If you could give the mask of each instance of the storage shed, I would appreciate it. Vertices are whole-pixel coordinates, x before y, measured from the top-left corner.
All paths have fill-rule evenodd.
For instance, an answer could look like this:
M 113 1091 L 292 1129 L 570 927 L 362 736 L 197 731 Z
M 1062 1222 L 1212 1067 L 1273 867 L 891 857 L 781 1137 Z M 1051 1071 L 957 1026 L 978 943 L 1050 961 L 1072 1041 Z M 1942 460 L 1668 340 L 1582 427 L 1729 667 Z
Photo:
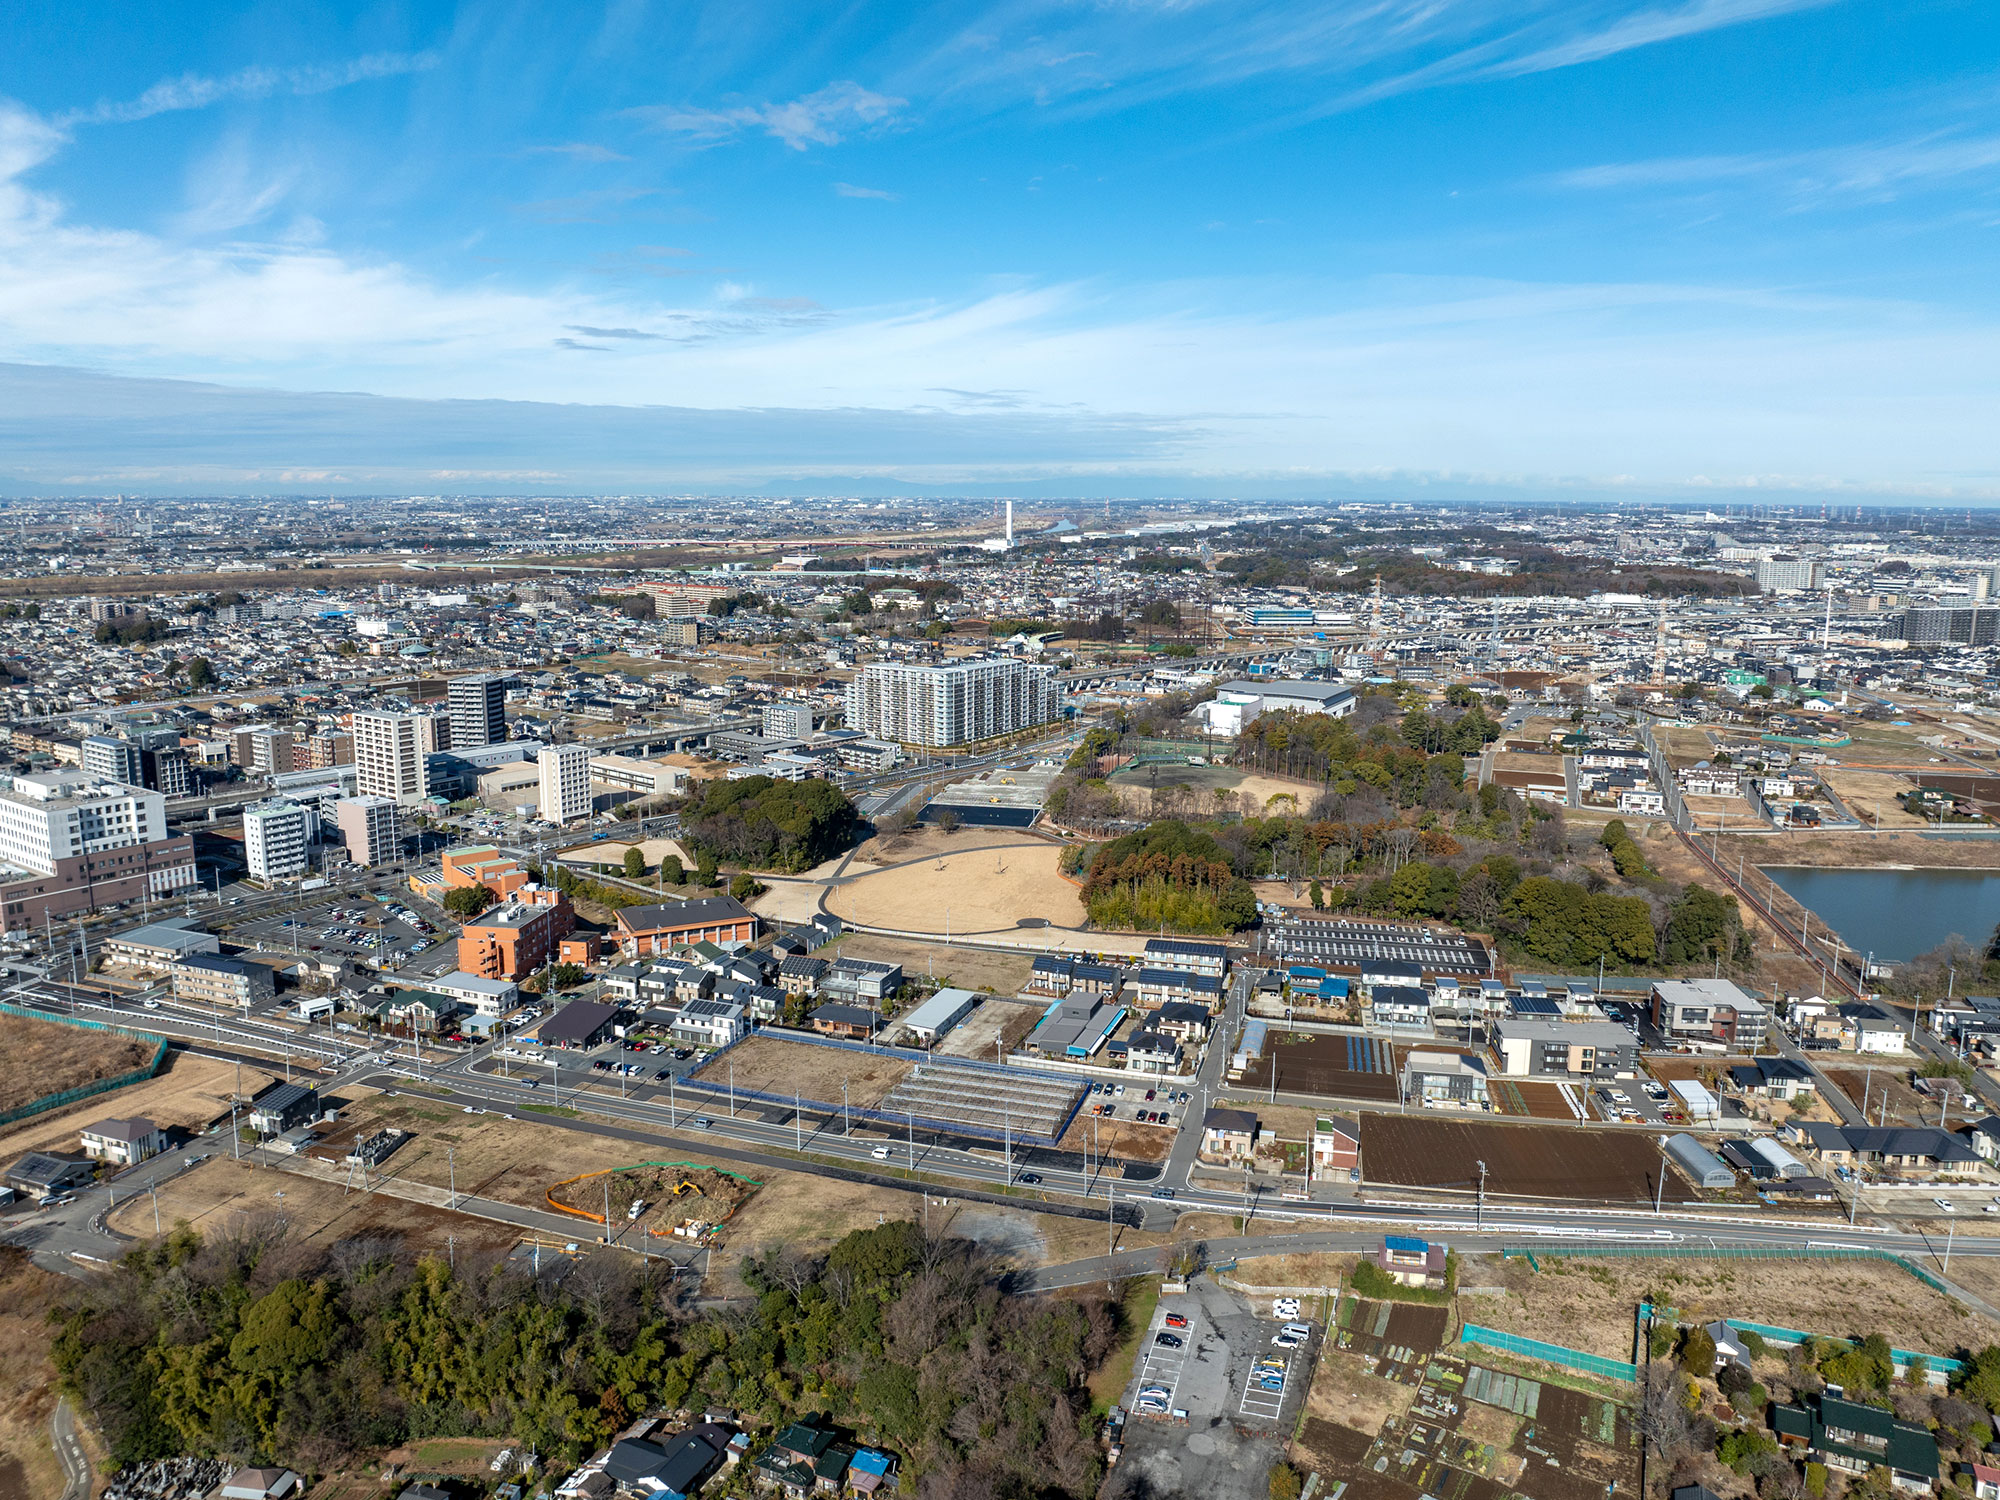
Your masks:
M 1760 1137 L 1749 1142 L 1749 1152 L 1769 1169 L 1770 1174 L 1782 1179 L 1803 1178 L 1811 1175 L 1807 1166 L 1795 1156 L 1774 1140 Z

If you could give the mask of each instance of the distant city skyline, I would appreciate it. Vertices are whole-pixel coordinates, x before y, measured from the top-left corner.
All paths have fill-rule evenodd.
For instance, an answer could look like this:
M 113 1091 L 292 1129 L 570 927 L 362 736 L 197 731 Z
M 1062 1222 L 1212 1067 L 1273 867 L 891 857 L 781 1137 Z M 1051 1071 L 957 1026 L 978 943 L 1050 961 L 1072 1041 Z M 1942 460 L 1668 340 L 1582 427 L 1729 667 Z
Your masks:
M 1984 504 L 2000 499 L 2000 310 L 1995 310 L 1994 197 L 2000 182 L 2000 15 L 1970 0 L 1581 0 L 1565 4 L 1012 3 L 878 7 L 613 4 L 586 11 L 475 5 L 133 11 L 100 3 L 0 14 L 0 292 L 0 493 L 664 491 L 1441 498 L 1662 496 Z

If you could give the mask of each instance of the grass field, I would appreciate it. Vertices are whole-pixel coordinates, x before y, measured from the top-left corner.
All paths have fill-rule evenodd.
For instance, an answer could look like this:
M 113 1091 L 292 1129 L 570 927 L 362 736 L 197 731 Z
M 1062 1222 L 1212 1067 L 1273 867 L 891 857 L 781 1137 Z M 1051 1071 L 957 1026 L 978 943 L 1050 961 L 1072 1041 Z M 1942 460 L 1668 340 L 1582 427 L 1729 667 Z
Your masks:
M 10 1161 L 23 1152 L 34 1150 L 74 1150 L 80 1128 L 108 1116 L 150 1118 L 163 1129 L 197 1130 L 228 1113 L 230 1096 L 238 1087 L 238 1069 L 231 1063 L 171 1051 L 159 1075 L 124 1089 L 90 1098 L 66 1109 L 35 1115 L 0 1131 L 0 1157 Z M 241 1092 L 248 1098 L 273 1080 L 273 1076 L 254 1069 L 242 1069 L 240 1079 Z
M 157 1045 L 110 1033 L 91 1031 L 54 1022 L 0 1015 L 0 1054 L 7 1058 L 8 1066 L 0 1075 L 0 1112 L 14 1110 L 45 1096 L 124 1074 L 147 1062 Z
M 2000 1338 L 2000 1326 L 1888 1264 L 1865 1262 L 1802 1265 L 1782 1260 L 1724 1262 L 1566 1259 L 1549 1256 L 1538 1274 L 1524 1261 L 1472 1256 L 1460 1270 L 1461 1285 L 1505 1287 L 1505 1295 L 1482 1297 L 1465 1315 L 1487 1326 L 1620 1359 L 1631 1359 L 1634 1308 L 1646 1299 L 1705 1320 L 1732 1316 L 1839 1337 L 1885 1331 L 1898 1347 L 1948 1355 L 1961 1346 L 1977 1347 Z M 1985 1261 L 1954 1259 L 1954 1273 Z

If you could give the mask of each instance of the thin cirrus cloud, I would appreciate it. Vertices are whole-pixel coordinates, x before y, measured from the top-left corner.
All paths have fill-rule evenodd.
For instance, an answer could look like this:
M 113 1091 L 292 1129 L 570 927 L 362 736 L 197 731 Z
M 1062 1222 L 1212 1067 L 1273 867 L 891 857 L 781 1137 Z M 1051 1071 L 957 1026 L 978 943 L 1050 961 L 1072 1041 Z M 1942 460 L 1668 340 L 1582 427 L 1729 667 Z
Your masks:
M 134 100 L 106 101 L 58 116 L 55 122 L 61 129 L 79 125 L 135 122 L 165 113 L 200 109 L 231 100 L 259 99 L 279 94 L 308 95 L 328 92 L 359 83 L 422 72 L 439 66 L 441 54 L 429 51 L 416 53 L 374 53 L 340 63 L 282 68 L 254 66 L 224 76 L 207 76 L 190 73 L 155 84 Z
M 629 161 L 629 157 L 599 143 L 585 142 L 566 142 L 530 146 L 523 149 L 521 155 L 547 155 L 562 156 L 579 163 L 602 164 Z
M 1954 138 L 1934 136 L 1914 140 L 1783 153 L 1696 156 L 1601 164 L 1555 174 L 1546 181 L 1557 188 L 1596 190 L 1643 188 L 1705 187 L 1734 182 L 1778 185 L 1796 197 L 1885 196 L 2000 169 L 2000 136 Z
M 862 186 L 844 182 L 835 182 L 832 187 L 837 196 L 854 199 L 889 201 L 899 201 L 900 195 L 890 191 Z
M 758 130 L 797 151 L 838 144 L 856 130 L 888 122 L 908 101 L 876 92 L 844 79 L 792 101 L 707 109 L 682 106 L 644 106 L 627 112 L 630 116 L 659 130 L 680 134 L 702 143 L 719 143 Z

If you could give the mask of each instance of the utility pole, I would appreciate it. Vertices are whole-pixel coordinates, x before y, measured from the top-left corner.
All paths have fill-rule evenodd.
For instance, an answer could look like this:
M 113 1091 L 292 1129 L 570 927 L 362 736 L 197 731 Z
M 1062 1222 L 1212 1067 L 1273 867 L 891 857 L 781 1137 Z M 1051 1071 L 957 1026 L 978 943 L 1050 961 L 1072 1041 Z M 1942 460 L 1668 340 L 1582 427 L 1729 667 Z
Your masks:
M 448 1146 L 449 1202 L 449 1206 L 455 1210 L 456 1206 L 455 1173 L 455 1147 Z
M 1488 1166 L 1482 1159 L 1476 1162 L 1479 1175 L 1479 1186 L 1476 1210 L 1476 1229 L 1483 1230 L 1483 1203 L 1488 1173 Z

